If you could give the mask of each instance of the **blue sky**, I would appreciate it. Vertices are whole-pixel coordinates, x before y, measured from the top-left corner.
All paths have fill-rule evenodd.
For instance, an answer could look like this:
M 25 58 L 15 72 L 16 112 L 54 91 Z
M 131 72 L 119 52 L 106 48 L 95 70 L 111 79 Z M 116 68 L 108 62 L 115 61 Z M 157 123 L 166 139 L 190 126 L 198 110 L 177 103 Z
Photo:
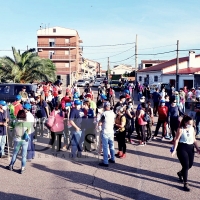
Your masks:
M 134 48 L 130 49 L 134 44 L 121 46 L 109 47 L 86 47 L 99 45 L 114 44 L 131 43 L 135 41 L 135 35 L 138 34 L 138 54 L 145 54 L 176 50 L 176 42 L 178 38 L 180 42 L 180 49 L 185 49 L 200 48 L 200 14 L 199 9 L 200 5 L 200 1 L 196 0 L 186 0 L 182 1 L 166 0 L 93 0 L 36 0 L 32 1 L 26 0 L 20 0 L 14 1 L 8 0 L 1 2 L 0 24 L 1 29 L 0 34 L 1 41 L 0 56 L 7 55 L 11 55 L 11 51 L 1 51 L 4 50 L 10 50 L 12 45 L 18 49 L 24 50 L 28 47 L 35 48 L 37 41 L 36 32 L 42 24 L 50 27 L 59 26 L 78 30 L 81 39 L 83 40 L 84 52 L 83 56 L 90 59 L 95 59 L 102 64 L 105 69 L 107 65 L 107 57 L 120 53 L 129 49 L 130 50 L 117 56 L 110 57 L 110 61 L 115 62 L 110 65 L 121 64 L 116 62 L 127 58 L 134 54 Z M 138 63 L 143 59 L 170 59 L 175 57 L 175 52 L 157 56 L 138 56 Z M 134 57 L 122 62 L 122 63 L 134 65 Z M 185 56 L 189 52 L 181 52 L 179 56 Z M 200 54 L 200 51 L 195 52 Z

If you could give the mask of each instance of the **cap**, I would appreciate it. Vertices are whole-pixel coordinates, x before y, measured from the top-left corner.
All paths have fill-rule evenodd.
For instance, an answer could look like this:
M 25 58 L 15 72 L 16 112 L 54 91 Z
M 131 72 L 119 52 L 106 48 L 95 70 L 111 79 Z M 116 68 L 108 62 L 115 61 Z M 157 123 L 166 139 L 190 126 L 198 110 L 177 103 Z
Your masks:
M 107 100 L 107 96 L 103 94 L 101 94 L 101 99 L 103 100 Z
M 126 94 L 129 94 L 129 90 L 125 89 L 127 90 L 124 90 L 125 95 Z
M 15 99 L 18 101 L 21 100 L 22 96 L 21 98 L 21 95 L 17 95 Z
M 6 106 L 6 102 L 2 100 L 0 100 L 0 105 L 5 106 Z
M 78 94 L 75 93 L 73 97 L 74 99 L 78 99 L 79 98 Z
M 83 103 L 79 100 L 75 100 L 74 103 L 76 105 L 81 105 Z
M 26 89 L 26 86 L 23 86 L 22 89 Z
M 92 98 L 92 96 L 89 92 L 88 95 L 87 93 L 85 97 L 88 98 Z
M 160 103 L 165 103 L 165 100 L 161 99 L 163 100 L 160 100 Z
M 65 107 L 71 107 L 71 102 L 67 102 L 65 105 Z
M 104 105 L 104 107 L 110 107 L 111 106 L 109 102 L 105 102 Z
M 121 95 L 120 98 L 121 99 L 125 98 L 125 96 L 123 95 Z
M 119 111 L 123 112 L 124 111 L 123 107 L 119 106 L 116 108 L 116 113 L 120 112 Z
M 23 106 L 23 108 L 27 110 L 31 110 L 31 105 L 29 103 L 25 103 Z

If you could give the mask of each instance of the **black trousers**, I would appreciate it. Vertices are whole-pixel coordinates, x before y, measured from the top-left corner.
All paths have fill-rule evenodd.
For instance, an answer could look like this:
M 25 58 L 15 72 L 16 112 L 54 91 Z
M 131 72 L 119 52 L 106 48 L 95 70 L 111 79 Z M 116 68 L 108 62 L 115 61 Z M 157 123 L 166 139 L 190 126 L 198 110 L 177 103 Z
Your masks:
M 61 132 L 51 132 L 51 141 L 52 149 L 55 150 L 56 142 L 57 139 L 57 151 L 60 151 L 61 147 L 61 141 L 63 133 L 63 131 Z
M 183 178 L 185 184 L 187 182 L 188 174 L 188 170 L 192 167 L 194 159 L 194 146 L 192 143 L 191 145 L 183 143 L 179 143 L 178 145 L 177 152 L 177 156 L 182 166 L 182 169 L 181 171 Z
M 149 140 L 152 136 L 152 121 L 148 122 L 146 126 L 147 130 L 147 137 Z
M 147 125 L 139 125 L 139 129 L 140 135 L 141 136 L 140 139 L 142 142 L 146 142 L 146 138 L 145 127 Z
M 118 143 L 118 149 L 119 151 L 123 151 L 124 155 L 126 152 L 126 144 L 125 139 L 126 135 L 126 131 L 122 131 L 124 132 L 120 132 L 116 135 Z
M 179 126 L 179 123 L 178 118 L 170 118 L 170 124 L 171 132 L 174 139 Z
M 136 118 L 135 121 L 135 128 L 137 135 L 138 139 L 140 139 L 141 135 L 140 134 L 138 120 L 138 118 Z
M 157 115 L 158 110 L 159 102 L 154 102 L 154 108 L 153 109 L 154 115 Z

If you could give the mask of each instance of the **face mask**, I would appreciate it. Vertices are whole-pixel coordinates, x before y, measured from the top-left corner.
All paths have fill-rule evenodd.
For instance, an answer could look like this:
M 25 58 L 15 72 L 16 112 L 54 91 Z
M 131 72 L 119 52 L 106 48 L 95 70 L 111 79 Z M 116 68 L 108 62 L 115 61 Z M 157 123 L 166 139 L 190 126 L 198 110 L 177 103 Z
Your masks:
M 81 105 L 78 105 L 76 106 L 78 110 L 81 108 Z
M 126 102 L 125 101 L 125 99 L 122 99 L 122 103 Z
M 176 103 L 172 103 L 173 106 L 176 106 Z
M 130 108 L 133 108 L 133 106 L 131 105 L 127 106 Z
M 3 111 L 4 110 L 7 110 L 7 106 L 2 106 Z
M 161 106 L 165 106 L 165 103 L 161 103 Z
M 185 126 L 187 127 L 185 128 L 190 128 L 192 126 L 189 124 Z

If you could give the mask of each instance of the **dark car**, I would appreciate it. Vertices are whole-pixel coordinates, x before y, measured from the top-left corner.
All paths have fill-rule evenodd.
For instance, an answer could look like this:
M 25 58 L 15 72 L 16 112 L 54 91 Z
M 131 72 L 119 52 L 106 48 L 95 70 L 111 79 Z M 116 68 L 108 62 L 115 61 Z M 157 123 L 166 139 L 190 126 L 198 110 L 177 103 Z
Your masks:
M 110 82 L 110 86 L 115 90 L 120 90 L 119 85 L 120 81 L 113 80 Z
M 28 84 L 12 83 L 1 83 L 0 86 L 0 100 L 3 100 L 7 102 L 14 102 L 15 100 L 15 96 L 18 95 L 21 90 L 22 92 L 22 88 L 25 86 L 26 87 L 26 91 L 29 95 L 33 90 L 35 93 L 37 86 L 38 85 L 32 84 Z

